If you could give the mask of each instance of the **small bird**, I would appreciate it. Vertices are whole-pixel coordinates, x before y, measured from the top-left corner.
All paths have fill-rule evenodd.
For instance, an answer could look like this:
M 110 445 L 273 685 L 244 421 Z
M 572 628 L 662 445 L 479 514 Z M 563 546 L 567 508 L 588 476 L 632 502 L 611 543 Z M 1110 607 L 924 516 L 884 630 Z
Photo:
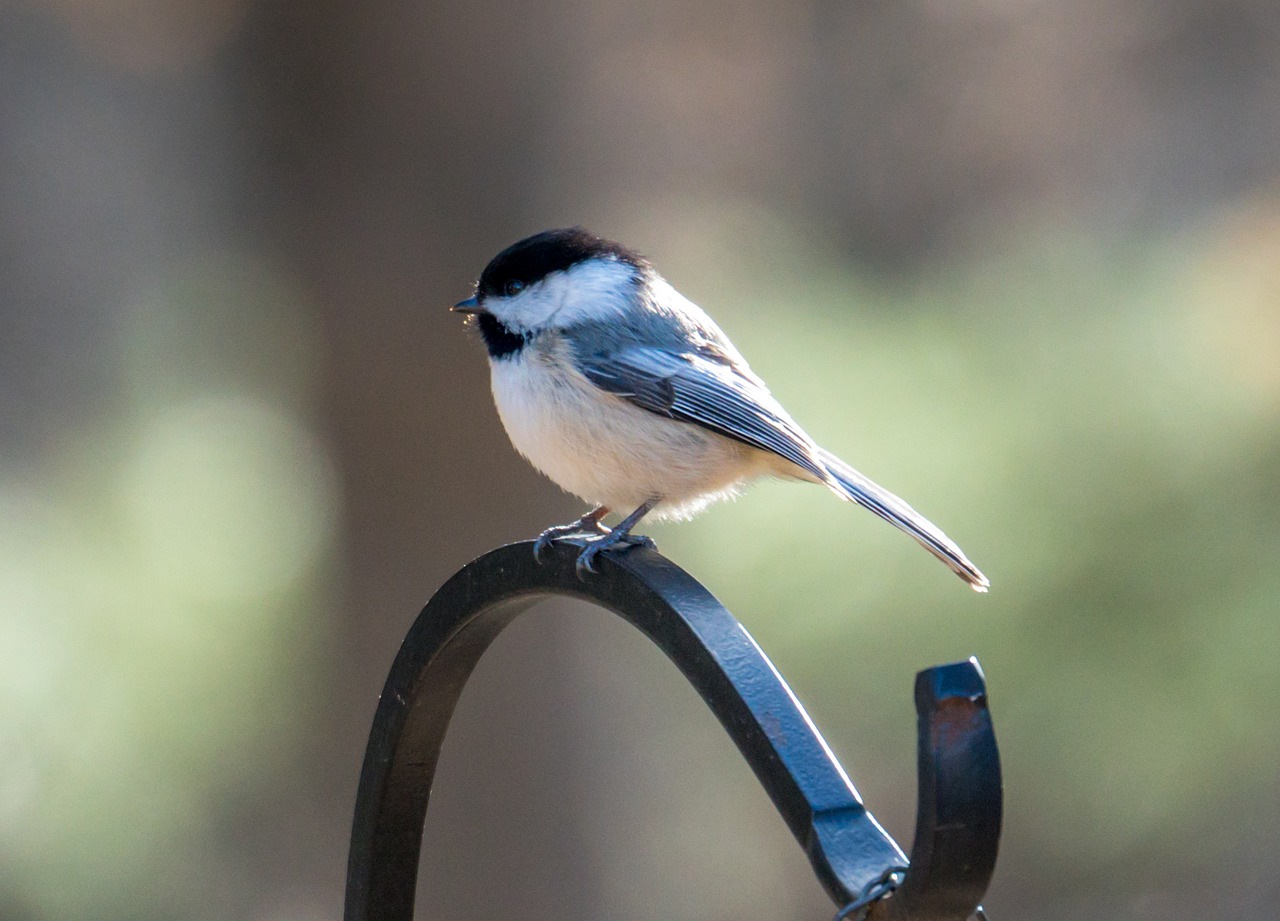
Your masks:
M 594 505 L 576 522 L 543 530 L 533 548 L 538 555 L 553 541 L 567 537 L 583 544 L 577 563 L 579 575 L 594 571 L 593 558 L 610 548 L 654 544 L 631 531 L 643 517 L 688 518 L 714 500 L 734 495 L 762 475 L 821 484 L 845 500 L 860 504 L 913 537 L 975 590 L 985 593 L 990 582 L 945 534 L 904 502 L 820 447 L 791 418 L 721 330 L 703 310 L 680 294 L 639 253 L 577 227 L 544 231 L 517 242 L 494 257 L 480 275 L 474 294 L 451 309 L 473 317 L 489 353 L 492 391 L 501 420 L 515 448 L 539 470 L 563 488 Z M 611 530 L 601 520 L 612 510 L 631 511 Z

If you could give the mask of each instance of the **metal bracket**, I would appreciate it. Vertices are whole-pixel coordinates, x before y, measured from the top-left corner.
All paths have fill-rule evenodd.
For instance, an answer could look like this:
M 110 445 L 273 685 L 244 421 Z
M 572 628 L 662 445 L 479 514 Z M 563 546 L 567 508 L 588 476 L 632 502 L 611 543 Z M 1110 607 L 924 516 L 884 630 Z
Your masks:
M 868 905 L 870 921 L 963 921 L 975 911 L 994 871 L 1002 809 L 1000 769 L 983 676 L 975 659 L 925 670 L 915 680 L 919 735 L 917 827 L 910 861 L 864 806 L 861 798 L 792 691 L 740 623 L 695 579 L 655 551 L 640 548 L 597 556 L 598 574 L 582 581 L 574 570 L 579 547 L 561 540 L 535 561 L 531 541 L 495 549 L 462 568 L 439 589 L 413 624 L 393 664 L 376 711 L 359 785 L 349 858 L 345 921 L 408 921 L 412 920 L 421 840 L 432 781 L 447 725 L 471 670 L 498 633 L 528 607 L 553 594 L 588 600 L 620 615 L 660 647 L 701 694 L 739 748 L 809 858 L 820 882 L 837 905 L 849 905 L 893 867 L 906 867 L 905 878 L 890 896 Z

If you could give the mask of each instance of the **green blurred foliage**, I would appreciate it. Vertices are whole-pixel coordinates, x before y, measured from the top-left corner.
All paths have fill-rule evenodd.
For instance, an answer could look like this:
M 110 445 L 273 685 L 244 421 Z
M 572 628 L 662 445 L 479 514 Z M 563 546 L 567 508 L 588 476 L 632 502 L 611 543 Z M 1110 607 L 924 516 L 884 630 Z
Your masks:
M 114 347 L 120 378 L 101 417 L 48 449 L 40 469 L 0 471 L 0 866 L 1 909 L 66 920 L 191 915 L 219 904 L 219 867 L 212 863 L 222 799 L 231 790 L 267 780 L 285 762 L 302 729 L 296 715 L 322 635 L 309 626 L 326 586 L 320 568 L 330 551 L 336 524 L 337 484 L 325 450 L 308 427 L 303 396 L 315 361 L 314 334 L 297 308 L 300 296 L 281 273 L 261 260 L 216 253 L 182 268 L 143 293 Z

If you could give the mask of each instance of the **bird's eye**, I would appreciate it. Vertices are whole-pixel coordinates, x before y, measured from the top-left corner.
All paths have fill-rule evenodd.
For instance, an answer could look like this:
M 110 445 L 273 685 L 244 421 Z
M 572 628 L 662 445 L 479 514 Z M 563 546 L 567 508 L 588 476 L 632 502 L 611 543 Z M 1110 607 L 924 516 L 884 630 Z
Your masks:
M 504 289 L 505 295 L 509 297 L 519 294 L 525 287 L 525 283 L 517 279 L 513 279 L 506 282 Z

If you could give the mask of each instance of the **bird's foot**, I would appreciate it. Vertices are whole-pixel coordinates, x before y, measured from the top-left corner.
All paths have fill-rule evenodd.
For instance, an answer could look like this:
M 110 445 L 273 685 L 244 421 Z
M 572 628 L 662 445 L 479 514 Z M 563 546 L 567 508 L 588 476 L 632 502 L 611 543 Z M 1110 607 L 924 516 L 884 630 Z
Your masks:
M 553 527 L 544 531 L 534 543 L 534 557 L 539 560 L 542 552 L 553 542 L 560 539 L 572 539 L 584 546 L 574 565 L 579 579 L 585 579 L 587 573 L 595 573 L 594 558 L 602 552 L 616 548 L 626 549 L 637 546 L 656 549 L 655 541 L 645 536 L 631 534 L 631 530 L 654 506 L 659 500 L 653 499 L 643 503 L 612 530 L 601 523 L 601 519 L 610 511 L 607 506 L 599 506 L 572 524 Z
M 584 515 L 576 521 L 566 525 L 554 526 L 543 531 L 535 541 L 533 551 L 536 560 L 541 561 L 541 554 L 555 541 L 562 538 L 579 537 L 590 540 L 591 536 L 602 537 L 608 536 L 611 532 L 600 520 L 607 513 L 607 509 L 599 508 Z
M 594 558 L 601 553 L 617 548 L 624 550 L 634 547 L 644 547 L 648 549 L 656 549 L 656 544 L 651 538 L 641 535 L 635 535 L 620 527 L 612 530 L 602 536 L 589 539 L 576 561 L 575 568 L 579 579 L 585 579 L 587 573 L 595 573 Z

